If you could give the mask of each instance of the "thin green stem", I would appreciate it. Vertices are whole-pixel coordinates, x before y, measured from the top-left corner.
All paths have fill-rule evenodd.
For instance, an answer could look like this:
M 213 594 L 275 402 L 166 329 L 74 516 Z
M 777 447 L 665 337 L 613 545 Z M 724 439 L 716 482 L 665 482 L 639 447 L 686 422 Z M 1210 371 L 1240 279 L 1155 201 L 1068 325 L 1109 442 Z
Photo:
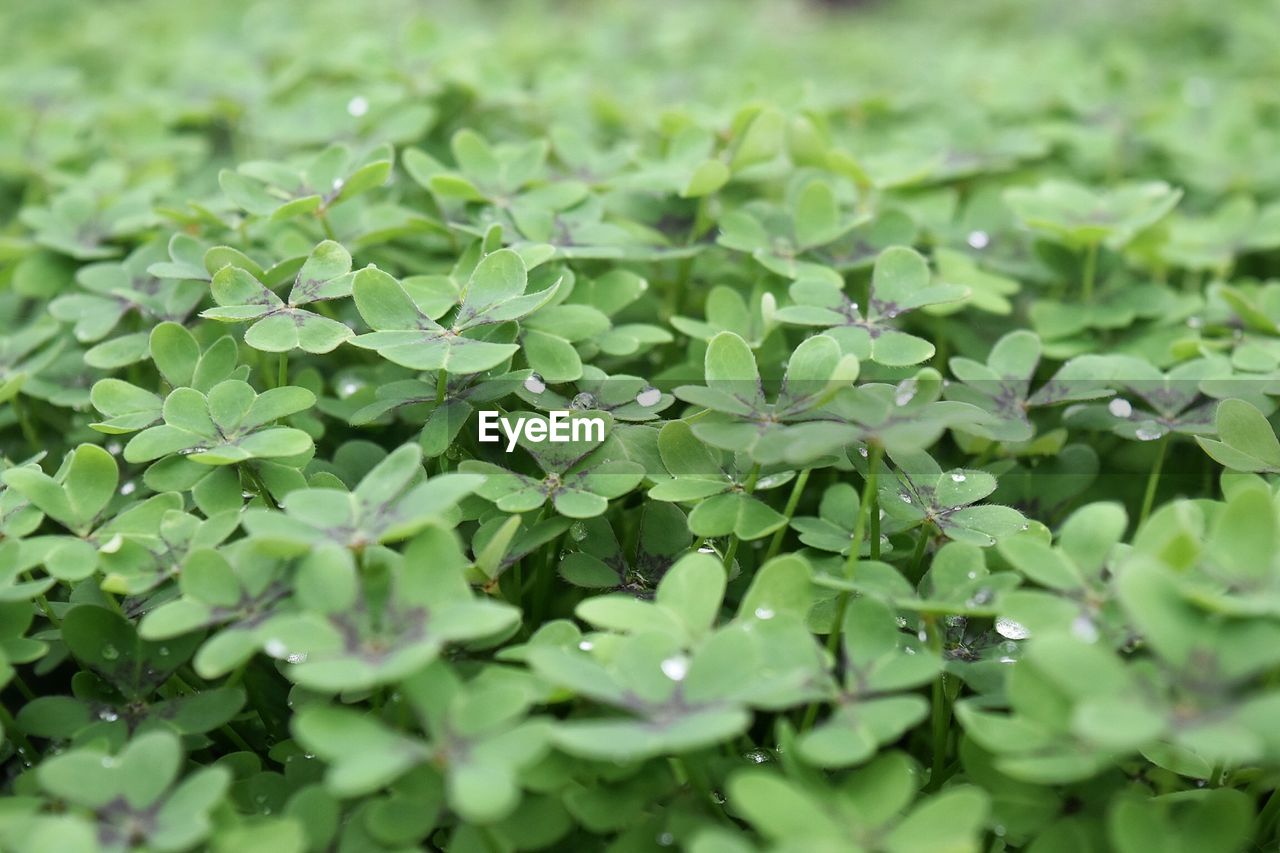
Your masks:
M 878 505 L 878 492 L 873 491 L 871 498 L 869 537 L 870 552 L 869 559 L 875 561 L 881 560 L 881 552 L 880 511 Z
M 946 673 L 940 673 L 931 686 L 931 716 L 932 762 L 931 773 L 927 790 L 936 791 L 942 784 L 947 755 L 951 711 L 946 696 Z M 934 615 L 925 615 L 925 620 L 930 646 L 937 655 L 941 658 L 943 647 L 942 626 Z
M 327 239 L 337 242 L 337 238 L 335 233 L 328 218 L 327 212 L 322 208 L 317 211 L 317 217 L 321 225 L 323 231 Z
M 440 369 L 437 375 L 436 384 L 436 402 L 437 406 L 444 402 L 447 392 L 447 386 L 448 374 L 446 369 Z
M 731 571 L 736 553 L 741 542 L 735 532 L 731 537 L 723 559 L 723 564 L 727 572 Z M 753 466 L 743 487 L 743 493 L 749 495 L 753 493 L 760 471 L 760 463 L 758 463 Z
M 783 513 L 789 523 L 776 531 L 765 554 L 763 562 L 767 562 L 777 555 L 783 542 L 785 535 L 811 472 L 811 468 L 803 468 L 797 476 Z
M 239 468 L 244 474 L 255 493 L 272 509 L 279 509 L 279 507 L 267 486 L 253 469 L 248 465 L 243 465 Z
M 1146 487 L 1137 525 L 1139 529 L 1146 521 L 1152 509 L 1157 488 L 1170 439 L 1170 435 L 1166 435 L 1160 439 L 1156 458 L 1148 476 Z
M 1099 243 L 1095 241 L 1089 244 L 1085 252 L 1082 280 L 1082 290 L 1084 303 L 1091 303 L 1093 298 L 1099 250 Z
M 884 452 L 882 447 L 876 443 L 869 446 L 868 465 L 854 530 L 851 539 L 849 556 L 846 561 L 844 574 L 847 579 L 853 578 L 877 489 L 878 469 Z M 850 596 L 850 592 L 846 590 L 839 593 L 834 621 L 827 640 L 827 649 L 833 656 L 837 652 Z M 800 725 L 800 731 L 807 731 L 816 719 L 818 704 L 817 700 L 808 706 Z
M 877 444 L 871 444 L 868 453 L 868 471 L 864 481 L 864 487 L 859 504 L 859 511 L 855 521 L 855 526 L 851 540 L 849 555 L 846 560 L 844 573 L 847 579 L 853 577 L 867 529 L 873 503 L 873 497 L 877 491 L 878 468 L 883 455 L 883 447 Z
M 28 410 L 22 403 L 20 394 L 16 394 L 10 401 L 13 408 L 22 433 L 32 452 L 37 452 L 42 449 L 39 435 L 30 418 Z
M 288 356 L 287 352 L 281 352 L 279 355 L 277 377 L 277 387 L 285 387 L 288 383 Z
M 908 572 L 908 578 L 916 582 L 922 577 L 921 569 L 926 548 L 931 536 L 931 522 L 926 521 L 922 526 L 916 542 Z

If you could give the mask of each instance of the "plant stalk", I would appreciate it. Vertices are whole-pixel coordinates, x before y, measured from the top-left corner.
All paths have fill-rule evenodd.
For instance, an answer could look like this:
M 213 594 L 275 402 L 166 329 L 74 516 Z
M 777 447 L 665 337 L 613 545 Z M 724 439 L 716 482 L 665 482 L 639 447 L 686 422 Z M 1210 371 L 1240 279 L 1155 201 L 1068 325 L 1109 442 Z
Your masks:
M 1137 524 L 1138 529 L 1145 523 L 1153 506 L 1156 491 L 1170 440 L 1170 435 L 1167 434 L 1160 439 L 1156 458 L 1150 471 L 1148 477 L 1142 505 Z
M 794 484 L 783 513 L 789 523 L 780 528 L 774 535 L 766 552 L 763 562 L 767 562 L 777 555 L 780 549 L 791 520 L 797 507 L 811 472 L 811 468 L 804 468 L 799 473 Z
M 1096 275 L 1099 250 L 1099 243 L 1095 241 L 1089 244 L 1085 254 L 1082 278 L 1082 289 L 1083 299 L 1086 304 L 1092 303 L 1094 294 L 1094 287 Z
M 740 544 L 737 534 L 733 533 L 730 537 L 730 541 L 723 559 L 723 564 L 727 572 L 731 571 L 734 559 Z M 760 471 L 760 464 L 756 463 L 751 470 L 742 490 L 744 494 L 749 495 L 753 493 Z

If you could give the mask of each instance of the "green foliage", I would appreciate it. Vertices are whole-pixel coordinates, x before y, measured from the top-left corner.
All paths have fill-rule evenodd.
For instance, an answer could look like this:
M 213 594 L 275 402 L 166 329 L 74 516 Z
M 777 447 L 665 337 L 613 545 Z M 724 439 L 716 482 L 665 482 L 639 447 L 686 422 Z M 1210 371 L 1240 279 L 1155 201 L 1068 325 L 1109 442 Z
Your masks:
M 1280 19 L 1275 3 L 1050 4 L 1046 2 L 759 2 L 162 4 L 9 2 L 0 17 L 0 745 L 0 849 L 41 851 L 651 851 L 821 853 L 1264 851 L 1280 842 L 1280 513 L 1280 177 L 1274 94 Z

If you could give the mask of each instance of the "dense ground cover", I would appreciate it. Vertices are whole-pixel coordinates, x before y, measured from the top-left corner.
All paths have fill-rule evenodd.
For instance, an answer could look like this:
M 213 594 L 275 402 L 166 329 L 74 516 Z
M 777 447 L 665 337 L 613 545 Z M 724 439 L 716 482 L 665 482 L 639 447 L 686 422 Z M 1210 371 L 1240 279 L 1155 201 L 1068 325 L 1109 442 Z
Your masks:
M 0 748 L 0 848 L 20 850 L 387 850 L 1002 851 L 1276 850 L 1280 776 L 1280 444 L 1269 421 L 1280 386 L 1280 6 L 1275 3 L 869 3 L 844 11 L 782 3 L 87 3 L 17 1 L 0 10 Z M 535 420 L 560 410 L 605 421 L 607 435 L 563 444 L 478 441 L 481 411 Z

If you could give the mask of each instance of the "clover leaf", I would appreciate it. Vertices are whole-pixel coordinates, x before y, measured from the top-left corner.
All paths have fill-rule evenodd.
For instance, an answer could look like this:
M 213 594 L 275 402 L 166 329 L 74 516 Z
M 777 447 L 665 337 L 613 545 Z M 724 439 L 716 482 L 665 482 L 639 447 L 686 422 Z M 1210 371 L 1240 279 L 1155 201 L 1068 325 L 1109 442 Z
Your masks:
M 285 352 L 297 348 L 312 353 L 328 353 L 353 336 L 352 329 L 340 321 L 299 307 L 344 298 L 351 294 L 354 275 L 350 272 L 351 256 L 341 245 L 332 241 L 323 241 L 312 251 L 298 272 L 287 299 L 283 300 L 248 271 L 238 266 L 226 265 L 213 275 L 212 294 L 219 307 L 203 311 L 201 316 L 226 322 L 253 321 L 245 333 L 244 341 L 253 348 L 268 352 Z
M 141 845 L 163 851 L 181 851 L 197 844 L 211 832 L 213 809 L 220 803 L 231 782 L 231 771 L 222 767 L 205 767 L 179 779 L 184 754 L 178 737 L 168 732 L 155 731 L 136 737 L 114 756 L 103 753 L 100 748 L 84 747 L 54 757 L 38 771 L 38 784 L 48 795 L 70 805 L 67 815 L 59 819 L 64 825 L 62 839 L 89 850 L 96 841 L 107 847 Z
M 485 482 L 477 492 L 505 512 L 526 512 L 537 509 L 549 501 L 561 515 L 571 518 L 590 518 L 605 512 L 609 501 L 628 493 L 640 483 L 645 472 L 642 465 L 625 457 L 610 417 L 604 412 L 573 412 L 574 419 L 591 419 L 604 424 L 604 438 L 592 436 L 593 430 L 586 430 L 575 440 L 555 444 L 532 441 L 527 425 L 520 433 L 517 444 L 532 457 L 539 470 L 531 475 L 479 460 L 466 460 L 459 467 L 460 471 L 485 475 Z M 550 434 L 549 418 L 536 414 L 512 413 L 500 419 L 505 425 L 518 422 L 542 424 L 541 435 Z
M 244 526 L 259 542 L 268 543 L 283 553 L 302 554 L 320 543 L 330 543 L 358 552 L 371 545 L 410 538 L 428 524 L 441 520 L 464 497 L 480 488 L 483 480 L 474 474 L 449 473 L 426 479 L 421 468 L 422 453 L 418 445 L 408 444 L 389 454 L 370 470 L 352 491 L 321 487 L 297 490 L 285 496 L 280 510 L 250 509 L 244 515 Z
M 294 580 L 294 596 L 302 609 L 280 613 L 260 635 L 264 652 L 286 662 L 285 676 L 311 690 L 333 692 L 359 690 L 400 681 L 437 659 L 447 644 L 479 640 L 504 633 L 519 623 L 519 611 L 509 605 L 475 598 L 463 575 L 467 563 L 454 534 L 440 528 L 429 528 L 412 540 L 403 555 L 371 557 L 381 569 L 359 575 L 351 552 L 332 546 L 321 548 Z
M 164 423 L 144 430 L 133 437 L 124 449 L 125 460 L 132 462 L 146 462 L 178 454 L 190 461 L 204 465 L 228 465 L 261 458 L 293 457 L 308 452 L 312 447 L 311 437 L 299 429 L 270 425 L 275 421 L 305 410 L 314 404 L 315 398 L 311 392 L 296 386 L 279 387 L 259 394 L 247 383 L 239 380 L 225 380 L 215 385 L 205 394 L 189 387 L 177 388 L 165 398 L 162 411 Z
M 374 331 L 357 336 L 352 342 L 359 347 L 377 350 L 384 358 L 407 367 L 423 370 L 444 370 L 457 374 L 476 373 L 491 369 L 511 357 L 519 348 L 516 344 L 486 340 L 480 335 L 485 328 L 517 320 L 535 310 L 553 296 L 558 285 L 527 295 L 527 270 L 519 255 L 509 249 L 500 249 L 481 258 L 461 295 L 448 327 L 424 313 L 394 278 L 378 269 L 367 269 L 357 273 L 353 287 L 356 305 L 365 321 Z
M 709 341 L 705 359 L 706 386 L 680 386 L 675 393 L 681 400 L 707 408 L 711 413 L 692 422 L 693 435 L 715 447 L 743 451 L 762 464 L 776 463 L 784 458 L 789 443 L 785 424 L 789 421 L 820 417 L 820 408 L 843 387 L 848 387 L 858 374 L 857 357 L 842 354 L 834 339 L 825 335 L 815 335 L 802 342 L 791 355 L 778 395 L 773 403 L 767 402 L 754 355 L 746 342 L 732 332 L 722 332 Z
M 416 766 L 429 765 L 444 775 L 448 805 L 465 820 L 486 824 L 504 818 L 516 808 L 521 798 L 520 771 L 537 761 L 547 749 L 547 727 L 544 721 L 522 717 L 539 695 L 530 685 L 514 678 L 481 678 L 466 684 L 443 663 L 437 663 L 401 682 L 406 703 L 429 740 L 393 730 L 352 710 L 309 704 L 292 723 L 300 741 L 331 764 L 325 783 L 336 795 L 349 797 L 375 791 Z
M 927 263 L 919 254 L 908 248 L 896 247 L 886 250 L 877 258 L 870 285 L 865 310 L 847 296 L 838 277 L 801 278 L 791 285 L 790 295 L 794 304 L 777 309 L 776 318 L 784 323 L 820 327 L 840 344 L 843 352 L 889 366 L 915 365 L 932 357 L 935 348 L 930 342 L 898 330 L 892 321 L 904 314 L 931 305 L 961 300 L 968 294 L 967 289 L 954 284 L 931 284 Z

